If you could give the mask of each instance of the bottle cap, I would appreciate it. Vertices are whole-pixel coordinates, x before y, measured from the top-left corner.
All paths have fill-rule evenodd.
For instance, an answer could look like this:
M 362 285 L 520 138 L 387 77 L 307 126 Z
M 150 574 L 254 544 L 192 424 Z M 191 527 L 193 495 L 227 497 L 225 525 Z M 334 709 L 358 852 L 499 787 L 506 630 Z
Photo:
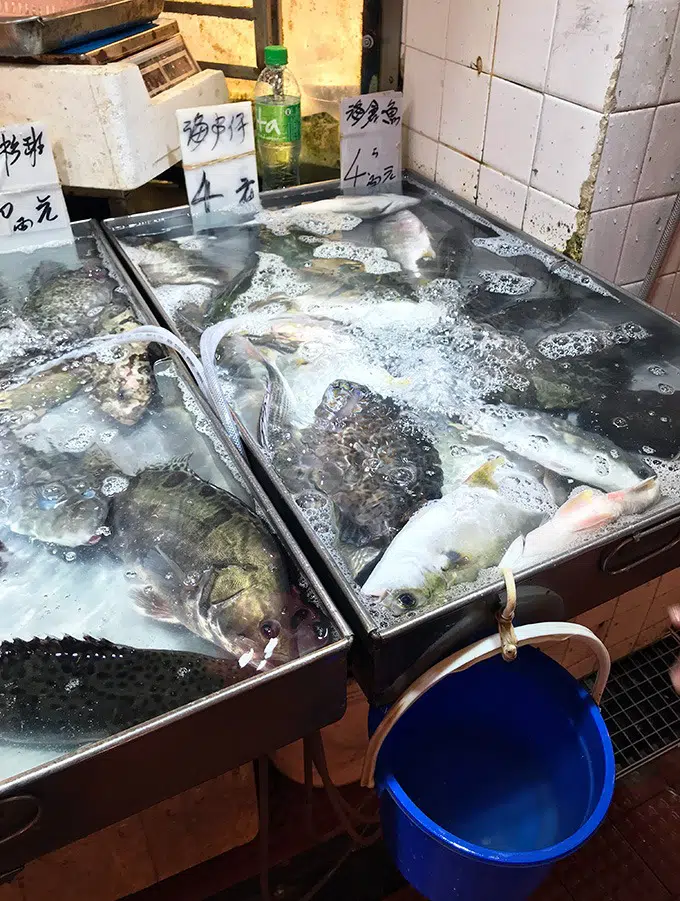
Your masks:
M 288 61 L 288 53 L 286 47 L 279 45 L 271 45 L 264 48 L 264 60 L 266 66 L 277 66 L 286 65 Z

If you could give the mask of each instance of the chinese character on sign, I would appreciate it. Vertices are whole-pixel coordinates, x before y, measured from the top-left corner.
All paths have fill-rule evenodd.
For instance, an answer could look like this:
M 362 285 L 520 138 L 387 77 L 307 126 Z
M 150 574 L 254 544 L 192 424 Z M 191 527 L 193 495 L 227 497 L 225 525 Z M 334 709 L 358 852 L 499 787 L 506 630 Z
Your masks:
M 379 113 L 379 104 L 374 98 L 370 103 L 366 111 L 366 120 L 362 126 L 361 125 L 362 130 L 373 123 L 377 122 Z
M 4 220 L 9 220 L 14 210 L 14 205 L 10 201 L 6 201 L 0 208 L 0 215 Z
M 246 125 L 245 118 L 243 113 L 238 113 L 231 117 L 229 128 L 230 141 L 234 141 L 234 132 L 240 137 L 239 144 L 241 144 L 245 141 Z
M 29 158 L 32 168 L 35 168 L 38 156 L 43 154 L 45 149 L 43 141 L 43 135 L 42 131 L 36 132 L 35 127 L 31 125 L 31 134 L 23 138 L 24 150 L 24 155 Z
M 210 182 L 204 169 L 199 187 L 191 200 L 191 205 L 195 206 L 199 204 L 204 204 L 204 210 L 206 214 L 210 212 L 211 206 L 209 201 L 225 196 L 221 193 L 211 192 Z
M 183 123 L 183 132 L 187 134 L 187 149 L 194 150 L 201 146 L 201 145 L 208 135 L 210 130 L 201 113 L 196 113 L 193 120 L 188 120 Z
M 37 200 L 38 202 L 35 209 L 39 213 L 38 224 L 45 222 L 53 222 L 58 219 L 58 215 L 53 213 L 50 194 L 47 194 L 43 197 L 37 196 Z
M 356 101 L 349 105 L 346 111 L 346 121 L 351 123 L 353 126 L 359 124 L 366 114 L 366 110 L 363 105 L 361 99 L 357 99 Z
M 243 204 L 251 202 L 254 198 L 254 191 L 253 186 L 256 180 L 245 177 L 241 177 L 240 183 L 236 190 L 236 194 L 239 195 L 239 204 Z
M 394 169 L 394 165 L 389 165 L 385 167 L 383 175 L 383 181 L 390 181 L 395 179 Z
M 400 123 L 401 119 L 400 115 L 398 113 L 398 107 L 394 100 L 391 99 L 387 105 L 381 112 L 383 124 L 396 125 Z
M 30 219 L 23 216 L 19 216 L 12 230 L 15 232 L 24 232 L 33 227 L 33 220 Z
M 20 157 L 21 153 L 18 140 L 14 134 L 7 134 L 0 132 L 0 157 L 4 157 L 5 174 L 9 176 L 11 167 L 15 164 Z
M 211 130 L 215 137 L 213 145 L 211 149 L 214 150 L 217 146 L 223 133 L 227 130 L 226 121 L 226 117 L 222 115 L 216 114 L 212 125 Z

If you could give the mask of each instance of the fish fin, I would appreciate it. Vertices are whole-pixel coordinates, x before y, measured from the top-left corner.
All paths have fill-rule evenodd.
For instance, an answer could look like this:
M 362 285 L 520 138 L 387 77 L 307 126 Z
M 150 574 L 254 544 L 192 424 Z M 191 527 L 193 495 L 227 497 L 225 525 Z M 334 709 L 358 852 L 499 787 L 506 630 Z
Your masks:
M 177 624 L 179 621 L 172 609 L 172 604 L 168 599 L 152 589 L 133 589 L 130 593 L 132 599 L 135 607 L 139 613 L 156 621 L 168 623 Z
M 379 561 L 384 552 L 384 548 L 380 548 L 373 546 L 366 546 L 361 548 L 349 547 L 341 547 L 341 554 L 349 566 L 353 576 L 360 586 L 364 584 Z
M 525 546 L 525 540 L 524 536 L 520 535 L 514 539 L 506 551 L 498 565 L 500 570 L 508 569 L 513 570 L 518 566 L 523 554 Z
M 616 503 L 609 504 L 609 509 L 605 510 L 600 506 L 592 506 L 597 499 L 609 497 L 592 488 L 588 487 L 565 502 L 556 513 L 554 519 L 557 520 L 563 517 L 578 514 L 577 524 L 573 525 L 574 531 L 579 531 L 596 528 L 614 520 L 620 515 L 621 511 Z
M 464 483 L 471 487 L 482 487 L 497 490 L 498 486 L 493 477 L 497 468 L 506 462 L 504 457 L 499 456 L 487 461 L 467 477 Z
M 277 366 L 262 356 L 262 360 L 267 376 L 267 383 L 259 417 L 259 437 L 261 445 L 266 449 L 272 450 L 277 442 L 277 438 L 288 429 L 292 412 L 295 405 L 295 398 L 292 391 Z
M 195 476 L 195 474 L 188 464 L 194 453 L 188 453 L 188 454 L 172 458 L 170 461 L 153 464 L 144 467 L 144 471 L 163 472 L 183 472 L 189 475 Z

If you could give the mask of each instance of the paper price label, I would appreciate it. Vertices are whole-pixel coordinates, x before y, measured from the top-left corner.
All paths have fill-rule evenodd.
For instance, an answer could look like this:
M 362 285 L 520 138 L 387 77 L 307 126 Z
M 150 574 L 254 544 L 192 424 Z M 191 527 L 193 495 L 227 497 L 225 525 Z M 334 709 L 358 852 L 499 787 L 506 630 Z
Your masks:
M 183 165 L 189 205 L 193 221 L 197 226 L 205 228 L 221 224 L 233 224 L 249 217 L 260 208 L 252 111 L 252 106 L 248 101 L 177 111 Z
M 60 185 L 50 142 L 43 124 L 33 123 L 0 126 L 0 252 L 36 247 L 46 244 L 70 243 L 73 239 L 68 213 Z
M 341 185 L 344 193 L 366 193 L 390 191 L 401 191 L 401 132 L 403 96 L 400 92 L 390 91 L 342 99 L 341 106 L 340 140 L 341 144 Z

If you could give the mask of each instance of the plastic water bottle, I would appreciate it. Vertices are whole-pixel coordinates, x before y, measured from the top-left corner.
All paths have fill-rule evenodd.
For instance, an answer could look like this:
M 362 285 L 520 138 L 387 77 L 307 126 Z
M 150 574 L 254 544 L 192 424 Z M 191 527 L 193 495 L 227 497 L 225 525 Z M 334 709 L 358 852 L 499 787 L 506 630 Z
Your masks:
M 301 121 L 300 90 L 297 80 L 287 66 L 288 56 L 286 48 L 282 46 L 267 46 L 264 51 L 265 67 L 259 77 L 255 87 L 256 136 L 258 165 L 264 191 L 298 185 L 300 181 L 299 172 L 299 163 L 301 144 Z

